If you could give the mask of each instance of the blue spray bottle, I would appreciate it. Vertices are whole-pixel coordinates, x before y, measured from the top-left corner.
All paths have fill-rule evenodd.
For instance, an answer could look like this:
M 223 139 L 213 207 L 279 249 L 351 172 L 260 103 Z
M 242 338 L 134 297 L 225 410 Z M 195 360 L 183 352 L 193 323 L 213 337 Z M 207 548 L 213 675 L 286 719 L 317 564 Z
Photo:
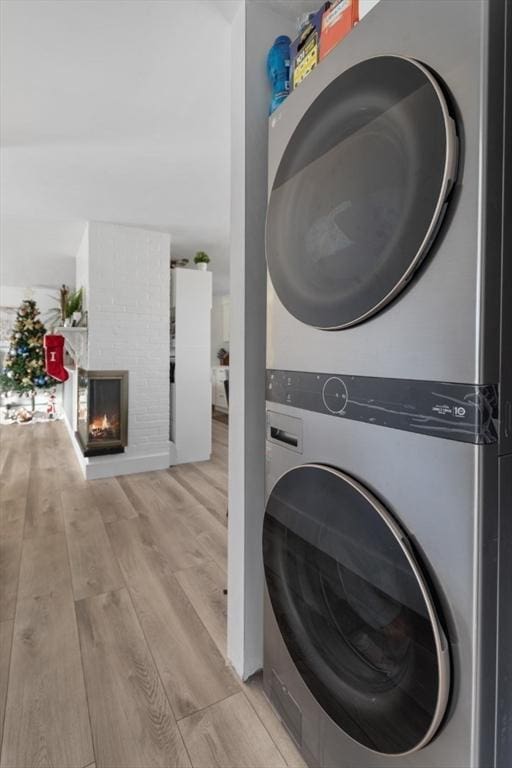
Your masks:
M 287 35 L 282 35 L 277 37 L 273 45 L 269 51 L 267 59 L 267 68 L 268 76 L 272 86 L 272 101 L 270 107 L 270 115 L 285 100 L 289 93 L 290 85 L 289 79 L 290 71 L 290 46 L 291 40 Z

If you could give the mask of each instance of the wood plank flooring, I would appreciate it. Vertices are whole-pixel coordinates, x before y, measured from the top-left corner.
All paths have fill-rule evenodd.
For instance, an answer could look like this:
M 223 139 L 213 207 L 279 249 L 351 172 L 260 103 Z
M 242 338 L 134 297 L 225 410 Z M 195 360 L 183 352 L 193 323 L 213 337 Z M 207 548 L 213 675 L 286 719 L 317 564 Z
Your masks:
M 190 763 L 176 723 L 126 588 L 82 600 L 77 603 L 77 612 L 95 753 L 97 765 L 130 767 L 149 766 L 162 767 L 174 765 L 186 768 Z
M 211 461 L 131 476 L 86 482 L 82 477 L 63 423 L 0 426 L 0 768 L 282 768 L 305 768 L 296 748 L 263 695 L 259 678 L 242 685 L 226 663 L 226 598 L 224 593 L 227 565 L 227 424 L 213 421 L 214 450 Z
M 237 693 L 207 709 L 180 721 L 179 725 L 195 767 L 200 768 L 211 768 L 211 766 L 222 766 L 226 768 L 284 768 L 286 763 L 262 723 L 254 715 L 254 711 L 243 693 Z
M 7 688 L 9 672 L 11 642 L 12 640 L 13 620 L 0 622 L 0 745 L 3 737 L 3 727 L 5 715 L 5 707 L 7 692 Z

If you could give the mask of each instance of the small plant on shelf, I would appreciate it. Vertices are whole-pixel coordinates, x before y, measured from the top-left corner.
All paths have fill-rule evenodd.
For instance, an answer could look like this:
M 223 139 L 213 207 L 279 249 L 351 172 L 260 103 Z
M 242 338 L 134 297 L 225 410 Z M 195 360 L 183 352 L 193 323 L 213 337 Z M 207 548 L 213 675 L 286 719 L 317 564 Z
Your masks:
M 83 296 L 83 290 L 81 287 L 76 291 L 71 291 L 68 286 L 63 284 L 59 291 L 59 295 L 55 298 L 58 303 L 58 305 L 49 310 L 46 318 L 48 325 L 52 327 L 63 326 L 78 326 L 82 320 Z
M 205 271 L 210 260 L 209 256 L 203 251 L 198 251 L 194 258 L 194 262 L 197 268 Z
M 226 366 L 229 365 L 229 351 L 228 351 L 224 348 L 220 348 L 217 353 L 217 357 L 219 361 L 222 366 Z

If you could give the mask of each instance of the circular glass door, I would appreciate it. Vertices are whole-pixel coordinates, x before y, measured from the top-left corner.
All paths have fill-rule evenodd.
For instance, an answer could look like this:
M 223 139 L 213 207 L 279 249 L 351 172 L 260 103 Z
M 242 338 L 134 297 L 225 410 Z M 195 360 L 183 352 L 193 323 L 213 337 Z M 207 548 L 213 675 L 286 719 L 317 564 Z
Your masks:
M 370 492 L 352 478 L 327 466 L 310 464 L 290 470 L 276 484 L 268 500 L 264 521 L 263 542 L 264 567 L 269 596 L 282 637 L 300 675 L 322 708 L 353 739 L 375 752 L 394 755 L 416 751 L 431 740 L 443 717 L 447 701 L 450 677 L 448 648 L 430 593 L 406 536 L 388 512 Z
M 440 225 L 456 172 L 457 144 L 454 124 L 441 89 L 429 71 L 415 60 L 394 56 L 379 56 L 355 65 L 335 79 L 310 106 L 292 136 L 276 173 L 268 204 L 266 238 L 267 261 L 272 283 L 283 305 L 301 322 L 326 330 L 340 329 L 361 322 L 376 313 L 403 289 L 426 254 Z

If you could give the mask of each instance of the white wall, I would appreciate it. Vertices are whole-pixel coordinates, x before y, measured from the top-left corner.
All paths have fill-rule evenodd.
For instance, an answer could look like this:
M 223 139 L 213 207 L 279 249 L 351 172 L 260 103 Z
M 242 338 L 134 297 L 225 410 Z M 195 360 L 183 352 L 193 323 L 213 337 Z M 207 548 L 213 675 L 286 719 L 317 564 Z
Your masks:
M 270 92 L 265 69 L 267 52 L 278 34 L 294 34 L 294 24 L 259 2 L 242 3 L 234 19 L 232 29 L 232 57 L 231 258 L 230 408 L 229 453 L 228 636 L 228 656 L 239 675 L 245 679 L 261 667 L 263 646 L 263 571 L 261 551 L 261 536 L 264 511 L 265 401 L 266 268 L 264 242 L 264 231 L 267 195 L 267 141 Z
M 359 0 L 359 16 L 360 20 L 381 0 Z
M 18 307 L 24 299 L 31 299 L 35 300 L 41 313 L 42 321 L 48 310 L 58 305 L 58 294 L 61 283 L 51 286 L 46 287 L 14 286 L 2 285 L 0 288 L 0 306 L 9 307 Z M 71 285 L 75 284 L 73 280 Z
M 75 269 L 76 277 L 75 281 L 77 290 L 81 287 L 83 292 L 82 301 L 83 310 L 86 311 L 87 309 L 89 286 L 89 271 L 88 267 L 89 241 L 89 224 L 86 224 L 76 256 L 76 265 Z
M 10 243 L 6 240 L 3 231 L 7 226 L 6 220 L 3 216 L 0 228 L 1 251 L 0 268 L 0 284 L 7 286 L 25 286 L 23 285 L 50 287 L 64 283 L 73 286 L 75 277 L 75 263 L 73 257 L 52 255 L 48 253 L 42 253 L 32 250 L 14 255 L 10 248 Z M 37 226 L 34 226 L 34 239 L 37 239 Z M 32 233 L 26 233 L 28 237 Z
M 229 432 L 229 467 L 228 570 L 227 655 L 240 677 L 245 678 L 247 669 L 245 643 L 247 631 L 246 622 L 245 573 L 245 452 L 246 434 L 244 422 L 245 396 L 245 246 L 245 51 L 246 6 L 243 2 L 234 17 L 231 33 L 231 113 L 232 117 L 231 134 L 231 216 L 230 271 L 231 317 L 236 320 L 232 329 L 230 345 L 230 409 Z
M 29 2 L 1 2 L 2 177 L 1 278 L 6 285 L 17 285 L 26 282 L 52 284 L 60 279 L 49 278 L 50 268 L 60 274 L 60 262 L 68 262 L 68 283 L 73 280 L 74 256 L 86 221 L 121 222 L 173 234 L 173 255 L 191 258 L 198 249 L 208 252 L 212 260 L 215 291 L 228 290 L 229 164 L 229 25 L 212 0 L 61 0 L 33 0 Z
M 88 479 L 169 467 L 169 332 L 170 310 L 170 235 L 163 233 L 118 225 L 90 222 L 88 230 L 88 248 L 82 243 L 77 260 L 77 281 L 86 287 L 88 318 L 88 368 L 92 370 L 129 370 L 129 415 L 128 444 L 124 454 L 90 458 L 84 462 Z

